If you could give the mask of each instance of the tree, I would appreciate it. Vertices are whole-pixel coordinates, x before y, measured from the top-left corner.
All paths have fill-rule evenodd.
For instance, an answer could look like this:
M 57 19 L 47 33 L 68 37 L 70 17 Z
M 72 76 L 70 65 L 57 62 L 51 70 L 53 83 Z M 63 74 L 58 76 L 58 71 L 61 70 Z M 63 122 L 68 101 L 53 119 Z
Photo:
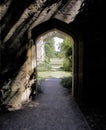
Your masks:
M 62 58 L 63 57 L 64 58 L 64 62 L 63 66 L 64 70 L 71 70 L 72 66 L 72 49 L 73 39 L 71 38 L 66 37 L 61 45 L 61 50 L 60 57 Z
M 54 43 L 54 39 L 52 38 L 48 39 L 45 41 L 45 60 L 49 62 L 50 62 L 50 58 L 53 58 L 55 55 L 55 50 Z

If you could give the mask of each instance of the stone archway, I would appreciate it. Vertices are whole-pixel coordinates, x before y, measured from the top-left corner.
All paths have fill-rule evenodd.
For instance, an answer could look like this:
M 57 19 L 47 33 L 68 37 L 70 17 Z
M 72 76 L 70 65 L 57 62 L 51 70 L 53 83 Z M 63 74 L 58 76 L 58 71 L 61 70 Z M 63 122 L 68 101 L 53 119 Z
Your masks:
M 73 54 L 73 77 L 72 90 L 72 94 L 75 98 L 77 100 L 81 100 L 82 96 L 83 80 L 83 68 L 82 70 L 83 66 L 83 44 L 81 36 L 81 33 L 80 36 L 78 30 L 74 29 L 73 25 L 69 25 L 63 22 L 56 19 L 50 19 L 52 20 L 48 20 L 48 21 L 41 24 L 34 28 L 28 33 L 29 39 L 33 39 L 33 41 L 37 41 L 36 40 L 39 36 L 44 35 L 44 33 L 54 29 L 56 29 L 72 37 L 74 41 Z

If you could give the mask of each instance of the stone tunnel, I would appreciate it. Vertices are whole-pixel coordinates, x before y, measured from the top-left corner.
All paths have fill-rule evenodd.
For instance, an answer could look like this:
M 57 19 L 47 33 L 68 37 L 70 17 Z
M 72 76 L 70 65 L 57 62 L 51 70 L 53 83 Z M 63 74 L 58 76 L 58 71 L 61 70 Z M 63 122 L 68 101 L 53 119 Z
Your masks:
M 30 98 L 33 92 L 32 91 L 36 86 L 36 55 L 35 50 L 36 46 L 35 41 L 38 37 L 44 33 L 53 29 L 56 29 L 73 37 L 74 41 L 74 74 L 73 95 L 78 102 L 83 102 L 87 104 L 98 105 L 104 105 L 105 97 L 106 99 L 105 88 L 106 84 L 105 79 L 105 75 L 104 71 L 106 68 L 105 64 L 106 60 L 105 53 L 104 26 L 104 17 L 103 13 L 104 13 L 103 9 L 104 1 L 102 0 L 28 0 L 24 1 L 20 0 L 1 0 L 0 3 L 0 64 L 0 104 L 1 108 L 5 106 L 6 107 L 15 107 L 22 106 L 24 102 L 29 101 Z

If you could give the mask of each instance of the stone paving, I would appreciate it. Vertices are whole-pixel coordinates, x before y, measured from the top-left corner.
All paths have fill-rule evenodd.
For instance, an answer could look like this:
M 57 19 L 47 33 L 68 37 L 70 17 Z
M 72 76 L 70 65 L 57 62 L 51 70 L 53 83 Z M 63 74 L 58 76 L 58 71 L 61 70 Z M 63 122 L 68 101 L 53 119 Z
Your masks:
M 42 93 L 38 96 L 36 100 L 30 103 L 24 108 L 20 110 L 12 112 L 5 113 L 1 113 L 0 116 L 0 130 L 91 130 L 91 129 L 88 124 L 80 110 L 78 106 L 71 95 L 67 94 L 67 93 L 66 89 L 62 87 L 60 83 L 61 79 L 51 78 L 47 79 L 42 83 L 42 89 L 43 93 Z

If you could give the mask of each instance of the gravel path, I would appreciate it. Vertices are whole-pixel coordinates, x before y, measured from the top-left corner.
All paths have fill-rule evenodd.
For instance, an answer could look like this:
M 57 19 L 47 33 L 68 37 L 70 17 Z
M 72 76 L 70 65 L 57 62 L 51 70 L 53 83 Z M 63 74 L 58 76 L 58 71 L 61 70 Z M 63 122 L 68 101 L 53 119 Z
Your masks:
M 47 79 L 42 83 L 42 87 L 43 93 L 42 93 L 38 96 L 36 100 L 28 104 L 24 109 L 16 111 L 3 114 L 0 114 L 0 130 L 91 130 L 88 125 L 86 121 L 79 108 L 72 97 L 71 96 L 67 94 L 66 89 L 61 86 L 60 83 L 61 80 L 59 79 L 54 78 L 50 78 L 48 79 Z

